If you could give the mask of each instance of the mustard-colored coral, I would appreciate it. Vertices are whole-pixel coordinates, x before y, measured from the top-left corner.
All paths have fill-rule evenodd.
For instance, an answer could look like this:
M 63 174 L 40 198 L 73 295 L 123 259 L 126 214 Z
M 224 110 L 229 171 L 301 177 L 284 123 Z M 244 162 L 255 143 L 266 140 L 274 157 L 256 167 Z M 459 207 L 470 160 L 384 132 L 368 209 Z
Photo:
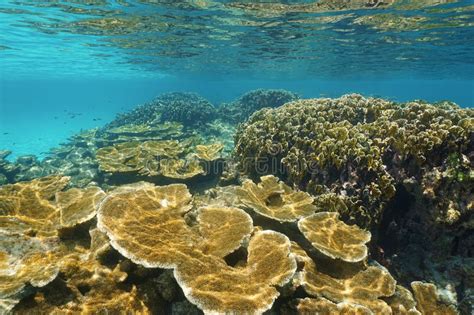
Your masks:
M 109 236 L 112 246 L 118 250 L 122 255 L 129 258 L 136 263 L 149 267 L 173 268 L 177 263 L 186 259 L 185 253 L 190 243 L 195 243 L 197 237 L 186 225 L 183 215 L 191 209 L 191 195 L 184 184 L 175 184 L 167 186 L 157 187 L 151 184 L 142 182 L 133 185 L 123 186 L 111 192 L 101 204 L 97 216 L 99 229 Z M 158 241 L 151 243 L 153 239 Z M 153 238 L 147 241 L 148 237 Z
M 285 184 L 279 181 L 277 177 L 269 175 L 261 177 L 261 181 L 258 185 L 249 180 L 245 180 L 241 188 L 237 189 L 237 193 L 241 202 L 246 206 L 251 208 L 261 215 L 280 221 L 295 221 L 300 218 L 314 213 L 315 207 L 312 205 L 313 199 L 309 194 L 299 191 L 295 191 Z
M 175 157 L 183 152 L 184 148 L 177 141 L 171 140 L 164 140 L 162 141 L 149 141 L 141 142 L 135 141 L 116 144 L 112 146 L 102 148 L 96 151 L 96 156 L 101 170 L 112 173 L 133 172 L 139 172 L 145 175 L 148 174 L 153 175 L 158 172 L 158 157 Z
M 62 226 L 67 227 L 76 225 L 87 221 L 91 219 L 95 216 L 98 203 L 105 197 L 105 193 L 98 187 L 91 187 L 83 189 L 73 188 L 63 192 L 56 192 L 56 201 L 60 211 L 60 222 Z
M 194 145 L 197 140 L 194 136 L 179 141 L 175 140 L 147 141 L 142 142 L 136 141 L 120 143 L 97 150 L 96 156 L 101 170 L 110 173 L 133 173 L 146 176 L 161 176 L 174 179 L 188 179 L 205 173 L 202 163 L 215 161 L 219 157 L 219 153 L 222 149 L 223 145 L 219 143 L 208 145 Z
M 200 159 L 207 161 L 212 161 L 218 159 L 220 153 L 224 147 L 225 146 L 221 143 L 213 143 L 215 144 L 205 145 L 197 145 L 195 150 L 196 152 L 196 156 Z
M 198 175 L 204 174 L 204 168 L 200 165 L 198 160 L 194 159 L 164 159 L 160 161 L 160 174 L 165 177 L 177 179 L 186 179 L 194 177 Z
M 385 298 L 385 300 L 391 308 L 394 315 L 422 315 L 416 308 L 416 302 L 411 292 L 407 289 L 401 285 L 397 285 L 395 293 L 391 297 Z
M 339 219 L 339 213 L 335 212 L 320 212 L 304 218 L 297 223 L 300 230 L 311 243 L 314 247 L 324 254 L 332 258 L 338 258 L 348 262 L 359 262 L 367 257 L 368 250 L 365 244 L 370 241 L 371 237 L 370 232 L 365 231 L 354 225 L 348 225 Z
M 296 269 L 296 263 L 290 252 L 290 243 L 287 237 L 282 234 L 272 231 L 261 231 L 254 234 L 250 241 L 248 248 L 248 259 L 245 267 L 239 268 L 228 266 L 222 259 L 218 259 L 214 256 L 205 256 L 190 260 L 184 264 L 178 266 L 175 270 L 175 277 L 189 300 L 195 304 L 207 314 L 222 313 L 249 314 L 259 314 L 269 309 L 279 294 L 274 286 L 283 286 L 293 275 Z
M 203 207 L 199 209 L 197 218 L 199 230 L 199 234 L 202 236 L 203 240 L 200 246 L 203 253 L 207 254 L 211 254 L 219 257 L 223 257 L 241 246 L 242 239 L 242 235 L 246 236 L 252 231 L 253 227 L 251 218 L 247 215 L 243 214 L 240 209 L 224 207 Z M 226 217 L 225 221 L 221 220 Z
M 69 178 L 60 176 L 50 176 L 41 178 L 28 182 L 22 182 L 0 187 L 0 280 L 0 298 L 4 308 L 11 308 L 19 301 L 18 297 L 22 294 L 23 289 L 28 283 L 35 287 L 40 287 L 44 286 L 53 280 L 60 270 L 65 255 L 57 236 L 60 229 L 71 227 L 89 220 L 95 216 L 97 204 L 104 198 L 105 194 L 99 187 L 91 187 L 83 190 L 77 189 L 62 191 L 68 183 Z
M 349 220 L 363 227 L 372 227 L 379 224 L 388 201 L 396 195 L 396 188 L 406 185 L 409 179 L 420 178 L 435 165 L 443 165 L 453 151 L 467 154 L 473 129 L 474 111 L 445 102 L 440 104 L 428 104 L 420 101 L 401 104 L 377 98 L 367 98 L 352 94 L 336 99 L 321 98 L 295 101 L 274 109 L 263 109 L 257 112 L 245 123 L 240 126 L 237 131 L 235 154 L 243 171 L 252 176 L 262 176 L 261 170 L 284 177 L 287 184 L 296 186 L 315 195 L 332 193 L 344 196 L 346 207 L 340 210 L 344 220 Z
M 16 232 L 30 230 L 39 235 L 56 235 L 59 228 L 68 227 L 90 220 L 95 214 L 97 204 L 105 195 L 103 191 L 97 187 L 91 187 L 83 190 L 77 189 L 73 189 L 62 192 L 69 181 L 69 177 L 55 176 L 49 176 L 30 181 L 7 185 L 0 187 L 0 222 L 6 223 L 2 226 L 2 229 L 11 231 L 16 230 Z
M 0 303 L 5 304 L 4 308 L 12 308 L 19 300 L 18 296 L 24 288 L 26 284 L 30 284 L 35 287 L 40 287 L 44 286 L 55 279 L 59 271 L 59 267 L 57 263 L 58 253 L 58 240 L 56 237 L 42 238 L 33 237 L 25 235 L 11 234 L 0 231 Z
M 222 258 L 241 246 L 242 241 L 249 236 L 253 229 L 251 217 L 243 211 L 237 208 L 215 207 L 204 207 L 197 210 L 196 225 L 188 225 L 185 216 L 191 209 L 191 196 L 184 184 L 176 184 L 165 186 L 156 186 L 146 183 L 120 187 L 111 193 L 101 204 L 98 214 L 98 227 L 108 235 L 114 248 L 136 263 L 149 267 L 174 268 L 176 278 L 188 299 L 206 312 L 245 312 L 254 313 L 269 309 L 279 293 L 273 286 L 280 286 L 289 281 L 296 268 L 296 263 L 290 252 L 290 243 L 287 237 L 279 233 L 271 231 L 256 232 L 249 242 L 247 268 L 229 267 Z
M 329 315 L 333 314 L 348 315 L 371 315 L 373 314 L 370 310 L 365 307 L 360 305 L 343 302 L 339 303 L 334 303 L 324 298 L 306 298 L 298 301 L 297 308 L 298 313 L 306 315 L 314 314 Z
M 19 304 L 14 313 L 23 314 L 35 313 L 48 314 L 78 313 L 85 314 L 108 313 L 121 313 L 125 311 L 131 311 L 135 314 L 149 314 L 148 309 L 137 294 L 137 290 L 134 285 L 129 292 L 119 285 L 127 279 L 127 273 L 121 271 L 118 265 L 112 268 L 106 267 L 99 262 L 98 258 L 108 245 L 107 237 L 94 229 L 90 231 L 91 241 L 89 249 L 77 246 L 70 249 L 63 247 L 56 254 L 55 268 L 61 273 L 61 277 L 67 288 L 64 296 L 58 295 L 58 300 L 51 302 L 51 297 L 47 297 L 44 292 L 37 292 L 34 297 L 34 302 L 26 305 Z
M 353 276 L 345 279 L 334 278 L 329 275 L 319 272 L 314 264 L 310 265 L 306 265 L 302 275 L 302 283 L 306 292 L 311 295 L 316 296 L 322 296 L 335 302 L 346 302 L 361 305 L 369 309 L 376 314 L 385 314 L 390 313 L 391 309 L 388 304 L 379 298 L 394 295 L 396 282 L 386 270 L 378 267 L 369 267 Z
M 435 285 L 418 281 L 411 282 L 411 284 L 417 304 L 417 309 L 424 315 L 454 315 L 458 314 L 456 308 L 452 305 L 445 304 L 441 302 L 438 296 L 438 291 Z
M 375 314 L 390 314 L 391 310 L 390 306 L 380 298 L 392 296 L 395 292 L 396 288 L 396 282 L 392 277 L 387 270 L 381 267 L 370 266 L 365 269 L 357 271 L 355 274 L 349 273 L 341 268 L 337 268 L 338 273 L 337 277 L 319 271 L 317 264 L 298 244 L 292 243 L 291 251 L 302 266 L 302 270 L 298 274 L 294 282 L 297 286 L 302 285 L 305 290 L 310 296 L 319 297 L 323 297 L 334 303 L 348 303 L 365 307 Z

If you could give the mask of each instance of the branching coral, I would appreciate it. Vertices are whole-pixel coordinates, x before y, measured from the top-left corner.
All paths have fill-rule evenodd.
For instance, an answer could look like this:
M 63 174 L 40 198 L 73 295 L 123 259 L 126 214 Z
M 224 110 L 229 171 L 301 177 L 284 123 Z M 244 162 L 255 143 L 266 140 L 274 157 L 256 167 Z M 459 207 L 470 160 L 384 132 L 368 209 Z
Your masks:
M 119 127 L 126 125 L 144 125 L 153 126 L 160 122 L 172 121 L 182 123 L 187 126 L 191 125 L 202 124 L 212 121 L 216 115 L 216 111 L 213 105 L 207 100 L 195 93 L 174 92 L 163 94 L 151 101 L 141 105 L 129 112 L 124 114 L 120 114 L 105 127 L 108 129 Z
M 304 218 L 297 223 L 300 230 L 311 243 L 317 249 L 326 255 L 332 258 L 339 258 L 348 262 L 357 262 L 366 258 L 368 251 L 365 243 L 369 242 L 371 237 L 370 232 L 365 231 L 356 226 L 350 226 L 338 219 L 339 215 L 337 212 L 320 212 Z
M 188 125 L 204 124 L 204 123 L 212 121 L 216 116 L 216 111 L 213 105 L 208 101 L 197 94 L 191 93 L 176 92 L 174 93 L 167 93 L 154 100 L 162 113 L 161 118 L 164 121 L 176 121 Z
M 273 108 L 278 107 L 286 103 L 298 99 L 297 95 L 291 92 L 283 90 L 273 90 L 257 89 L 249 92 L 245 94 L 236 101 L 228 104 L 223 104 L 218 110 L 220 116 L 224 121 L 228 121 L 234 123 L 244 122 L 253 113 L 258 110 L 266 107 Z
M 312 205 L 313 199 L 308 193 L 293 190 L 274 176 L 269 175 L 261 177 L 261 183 L 255 184 L 250 180 L 244 180 L 242 187 L 237 189 L 236 192 L 241 202 L 246 206 L 251 208 L 261 215 L 280 221 L 295 221 L 302 217 L 309 216 L 315 212 L 315 207 Z

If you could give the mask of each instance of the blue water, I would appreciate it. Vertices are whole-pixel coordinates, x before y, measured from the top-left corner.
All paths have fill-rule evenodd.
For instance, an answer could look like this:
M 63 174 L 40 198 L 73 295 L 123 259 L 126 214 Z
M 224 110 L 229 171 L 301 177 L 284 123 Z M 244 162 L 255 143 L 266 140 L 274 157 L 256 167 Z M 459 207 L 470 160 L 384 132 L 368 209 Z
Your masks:
M 1 0 L 0 5 L 0 149 L 13 150 L 12 158 L 25 154 L 35 154 L 42 157 L 49 148 L 56 146 L 78 131 L 103 125 L 116 115 L 167 91 L 190 91 L 199 93 L 216 105 L 230 101 L 253 88 L 285 88 L 306 97 L 335 96 L 353 92 L 401 101 L 424 99 L 432 102 L 447 99 L 467 108 L 474 104 L 474 1 L 451 1 L 447 4 L 435 5 L 427 1 L 397 1 L 401 4 L 379 9 L 357 8 L 350 10 L 317 10 L 306 12 L 296 5 L 312 1 L 282 1 L 285 11 L 270 10 L 266 0 L 258 10 L 249 7 L 249 2 L 225 1 L 111 1 L 99 0 L 77 1 L 15 1 Z

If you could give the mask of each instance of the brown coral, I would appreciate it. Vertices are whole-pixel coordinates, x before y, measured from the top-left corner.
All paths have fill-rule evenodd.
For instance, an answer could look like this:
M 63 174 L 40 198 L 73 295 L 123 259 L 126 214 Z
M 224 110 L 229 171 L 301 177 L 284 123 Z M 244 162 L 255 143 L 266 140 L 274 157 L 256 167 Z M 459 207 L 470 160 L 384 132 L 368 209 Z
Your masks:
M 109 236 L 112 246 L 118 250 L 122 255 L 129 258 L 136 263 L 149 267 L 171 268 L 187 258 L 185 254 L 189 244 L 197 243 L 197 236 L 186 225 L 183 215 L 191 209 L 191 195 L 184 184 L 176 184 L 158 187 L 148 183 L 141 182 L 136 184 L 120 187 L 109 194 L 99 207 L 97 218 L 99 229 Z M 153 240 L 160 240 L 154 243 Z
M 176 157 L 184 151 L 184 147 L 180 146 L 178 141 L 170 140 L 165 140 L 161 141 L 150 141 L 140 142 L 136 141 L 120 143 L 109 147 L 105 147 L 97 150 L 96 154 L 101 170 L 112 173 L 133 172 L 139 172 L 145 175 L 149 174 L 153 175 L 158 172 L 158 157 Z
M 2 227 L 3 230 L 13 231 L 17 232 L 30 230 L 39 235 L 55 235 L 60 228 L 73 226 L 89 220 L 95 215 L 96 207 L 99 201 L 106 195 L 99 187 L 91 187 L 83 190 L 77 189 L 73 189 L 62 192 L 62 191 L 69 181 L 69 177 L 57 176 L 49 176 L 30 181 L 7 185 L 0 187 L 0 222 L 6 223 Z
M 367 257 L 368 250 L 364 243 L 370 242 L 371 236 L 370 232 L 365 231 L 354 225 L 348 225 L 339 219 L 339 213 L 335 212 L 321 212 L 302 219 L 297 223 L 300 230 L 311 243 L 314 247 L 324 254 L 332 258 L 338 258 L 348 262 L 359 262 Z
M 57 238 L 58 230 L 67 227 L 71 227 L 89 220 L 95 215 L 97 204 L 104 198 L 105 194 L 99 187 L 91 187 L 83 190 L 75 189 L 61 191 L 68 183 L 69 177 L 49 176 L 25 182 L 2 186 L 0 190 L 0 250 L 0 276 L 2 285 L 0 285 L 0 298 L 4 308 L 11 308 L 17 303 L 25 285 L 29 283 L 33 286 L 38 287 L 44 286 L 53 280 L 58 273 L 64 260 L 65 254 Z
M 198 175 L 202 175 L 205 172 L 203 168 L 200 164 L 198 160 L 194 159 L 164 159 L 160 161 L 160 174 L 167 178 L 180 179 L 187 179 L 192 178 Z
M 383 314 L 390 313 L 391 309 L 388 304 L 379 298 L 393 295 L 395 291 L 395 281 L 387 271 L 381 268 L 371 266 L 351 277 L 343 279 L 334 278 L 318 271 L 315 264 L 305 265 L 301 280 L 306 292 L 311 295 L 316 296 L 323 296 L 335 302 L 346 302 L 361 305 L 369 309 L 376 314 Z
M 105 193 L 98 187 L 91 187 L 83 189 L 73 188 L 63 192 L 56 192 L 56 202 L 60 210 L 60 222 L 62 226 L 67 227 L 73 226 L 87 221 L 91 219 L 95 216 L 98 203 L 105 197 Z
M 290 243 L 287 237 L 279 233 L 271 231 L 256 232 L 250 241 L 248 248 L 248 261 L 245 268 L 228 266 L 222 258 L 241 246 L 243 239 L 249 236 L 253 228 L 251 218 L 243 211 L 237 208 L 215 207 L 204 207 L 197 211 L 196 224 L 189 226 L 184 215 L 191 209 L 191 196 L 184 185 L 179 184 L 157 187 L 146 182 L 117 188 L 102 202 L 98 214 L 98 227 L 109 236 L 112 245 L 125 256 L 142 265 L 150 267 L 174 268 L 176 278 L 188 299 L 206 312 L 260 312 L 269 308 L 279 293 L 274 287 L 283 285 L 290 279 L 296 268 L 296 263 L 290 252 Z
M 203 145 L 197 145 L 195 149 L 196 153 L 196 156 L 200 159 L 206 161 L 213 161 L 219 158 L 220 153 L 224 147 L 225 146 L 221 143 L 213 143 L 215 144 Z
M 0 234 L 0 304 L 5 303 L 6 312 L 19 301 L 19 296 L 26 284 L 30 284 L 35 287 L 40 287 L 44 286 L 55 279 L 59 271 L 59 266 L 57 265 L 58 251 L 58 240 L 56 237 L 40 238 L 23 235 L 12 234 L 8 234 L 2 231 Z
M 299 314 L 314 314 L 329 315 L 333 314 L 348 315 L 371 315 L 373 314 L 370 310 L 365 307 L 360 305 L 343 302 L 337 304 L 330 301 L 324 298 L 306 298 L 298 301 L 297 310 Z
M 438 291 L 435 285 L 418 281 L 411 282 L 411 284 L 415 297 L 417 304 L 417 309 L 424 315 L 454 315 L 458 313 L 454 306 L 452 305 L 443 304 L 440 300 L 438 296 Z
M 184 264 L 178 266 L 175 270 L 175 277 L 182 288 L 187 298 L 206 313 L 243 313 L 250 314 L 261 313 L 270 308 L 279 294 L 275 287 L 285 285 L 293 275 L 296 269 L 296 263 L 290 252 L 290 243 L 287 237 L 282 234 L 271 231 L 261 231 L 254 234 L 249 244 L 248 251 L 248 258 L 246 266 L 241 268 L 230 267 L 221 259 L 211 256 L 203 256 L 198 259 L 191 260 Z
M 312 205 L 313 199 L 309 194 L 299 191 L 295 191 L 285 184 L 279 181 L 277 177 L 269 175 L 261 177 L 261 182 L 257 185 L 250 180 L 245 180 L 241 188 L 237 189 L 237 193 L 241 202 L 246 206 L 251 208 L 261 215 L 280 221 L 295 221 L 300 218 L 314 213 L 315 207 Z

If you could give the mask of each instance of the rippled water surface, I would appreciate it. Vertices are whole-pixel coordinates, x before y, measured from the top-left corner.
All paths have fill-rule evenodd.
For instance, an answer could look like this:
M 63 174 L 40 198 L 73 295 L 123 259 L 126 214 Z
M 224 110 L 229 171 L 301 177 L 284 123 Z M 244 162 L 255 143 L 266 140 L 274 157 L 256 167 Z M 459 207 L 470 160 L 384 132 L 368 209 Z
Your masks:
M 222 1 L 200 0 L 192 1 L 126 0 L 6 1 L 0 3 L 0 53 L 4 75 L 30 75 L 55 74 L 139 75 L 176 74 L 186 75 L 221 74 L 241 74 L 250 77 L 278 78 L 282 76 L 296 78 L 364 77 L 422 75 L 435 79 L 449 77 L 472 78 L 474 58 L 474 24 L 474 1 L 427 0 L 417 1 L 400 0 L 306 1 Z

